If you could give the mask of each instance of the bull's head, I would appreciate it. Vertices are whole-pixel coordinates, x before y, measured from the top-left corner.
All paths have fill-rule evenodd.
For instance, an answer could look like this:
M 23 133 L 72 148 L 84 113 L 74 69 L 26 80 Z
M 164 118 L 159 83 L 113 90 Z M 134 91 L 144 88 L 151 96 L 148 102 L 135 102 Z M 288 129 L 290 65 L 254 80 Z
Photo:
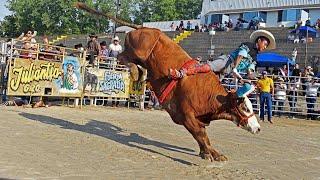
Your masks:
M 145 71 L 140 67 L 146 68 L 146 62 L 149 58 L 159 39 L 161 34 L 161 31 L 157 29 L 143 28 L 137 30 L 129 32 L 126 37 L 125 42 L 125 51 L 118 55 L 118 60 L 129 67 L 130 69 L 131 75 L 134 80 L 137 80 L 141 78 L 141 72 Z M 139 66 L 136 65 L 141 65 Z M 140 74 L 139 72 L 140 69 Z
M 252 93 L 250 92 L 254 91 L 254 86 L 246 83 L 243 86 L 238 89 L 236 93 L 233 92 L 232 105 L 232 112 L 231 112 L 236 118 L 233 122 L 237 124 L 239 126 L 253 133 L 256 133 L 260 131 L 260 124 L 259 124 L 255 115 L 253 111 L 253 107 L 251 102 L 247 96 L 247 94 Z
M 234 105 L 231 106 L 233 106 L 231 111 L 231 113 L 237 118 L 233 119 L 233 122 L 244 129 L 249 131 L 254 134 L 259 132 L 260 130 L 260 125 L 253 111 L 253 107 L 251 102 L 247 96 L 243 96 L 245 97 L 237 97 Z

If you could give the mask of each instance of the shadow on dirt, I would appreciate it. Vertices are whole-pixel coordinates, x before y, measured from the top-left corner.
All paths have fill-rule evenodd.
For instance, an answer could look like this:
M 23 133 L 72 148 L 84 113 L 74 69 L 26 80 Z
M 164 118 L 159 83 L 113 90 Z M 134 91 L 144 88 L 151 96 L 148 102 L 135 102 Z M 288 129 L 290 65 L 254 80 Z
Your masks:
M 83 132 L 103 137 L 121 144 L 140 149 L 149 152 L 153 153 L 169 158 L 174 161 L 187 165 L 194 165 L 196 164 L 181 159 L 175 158 L 170 156 L 146 147 L 144 146 L 153 146 L 164 149 L 170 151 L 182 153 L 195 156 L 195 154 L 193 154 L 194 150 L 189 149 L 168 144 L 153 140 L 143 137 L 136 133 L 132 133 L 128 134 L 125 130 L 110 123 L 93 120 L 84 125 L 81 125 L 60 119 L 42 115 L 39 115 L 22 112 L 18 114 L 30 120 L 38 121 L 42 123 L 58 126 L 64 129 L 69 129 Z

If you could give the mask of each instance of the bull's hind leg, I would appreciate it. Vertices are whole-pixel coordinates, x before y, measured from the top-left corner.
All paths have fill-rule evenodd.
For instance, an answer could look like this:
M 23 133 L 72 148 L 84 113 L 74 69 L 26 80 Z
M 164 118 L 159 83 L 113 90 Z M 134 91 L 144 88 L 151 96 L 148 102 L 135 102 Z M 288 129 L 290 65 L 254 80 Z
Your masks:
M 189 132 L 191 133 L 198 143 L 199 145 L 200 150 L 200 154 L 199 155 L 204 159 L 210 160 L 211 161 L 215 160 L 216 161 L 227 161 L 227 157 L 221 154 L 220 154 L 211 146 L 209 138 L 208 138 L 206 130 L 204 125 L 198 120 L 194 117 L 190 117 L 189 119 L 188 117 L 184 123 L 184 125 Z

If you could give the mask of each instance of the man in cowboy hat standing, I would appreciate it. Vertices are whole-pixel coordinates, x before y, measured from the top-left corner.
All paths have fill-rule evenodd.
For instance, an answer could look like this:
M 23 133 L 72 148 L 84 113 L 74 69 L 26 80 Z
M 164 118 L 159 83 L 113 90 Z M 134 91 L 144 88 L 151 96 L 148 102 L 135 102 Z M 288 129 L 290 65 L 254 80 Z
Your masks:
M 88 41 L 87 48 L 88 53 L 89 63 L 90 64 L 94 65 L 95 56 L 98 56 L 100 52 L 100 45 L 98 41 L 97 40 L 98 36 L 93 33 L 92 32 L 89 36 L 90 40 Z
M 174 79 L 178 79 L 182 78 L 187 75 L 192 75 L 198 73 L 203 73 L 207 72 L 212 71 L 216 73 L 221 74 L 225 73 L 228 74 L 232 73 L 234 77 L 239 78 L 240 82 L 244 83 L 243 79 L 240 73 L 245 73 L 249 69 L 255 71 L 255 66 L 257 58 L 257 54 L 265 50 L 270 49 L 276 49 L 276 44 L 274 36 L 269 31 L 263 30 L 258 30 L 253 32 L 250 36 L 250 42 L 246 42 L 241 44 L 236 50 L 232 52 L 228 55 L 223 55 L 218 57 L 218 58 L 203 65 L 196 64 L 195 66 L 188 69 L 174 70 L 170 69 L 169 76 Z M 250 86 L 252 87 L 247 91 L 251 93 L 254 89 L 254 86 Z
M 118 43 L 120 43 L 120 40 L 118 36 L 116 36 L 112 39 L 112 42 L 109 46 L 109 57 L 117 57 L 119 53 L 120 54 L 122 51 L 122 46 Z
M 267 71 L 264 71 L 263 70 L 261 79 L 257 82 L 257 88 L 259 89 L 260 93 L 260 120 L 264 121 L 265 104 L 267 105 L 268 117 L 268 121 L 273 124 L 272 119 L 272 96 L 274 96 L 274 84 L 272 79 L 266 76 L 268 75 Z

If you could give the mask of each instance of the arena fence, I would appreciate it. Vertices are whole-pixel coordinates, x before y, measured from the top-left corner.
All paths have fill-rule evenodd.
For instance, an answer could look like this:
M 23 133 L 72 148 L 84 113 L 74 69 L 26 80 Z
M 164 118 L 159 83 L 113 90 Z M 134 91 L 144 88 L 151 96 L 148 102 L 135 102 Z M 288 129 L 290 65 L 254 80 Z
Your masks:
M 287 93 L 282 97 L 285 100 L 280 100 L 277 96 L 277 91 L 281 90 L 279 87 L 279 81 L 277 81 L 278 76 L 268 76 L 274 80 L 275 94 L 272 98 L 272 106 L 273 106 L 272 110 L 274 115 L 279 116 L 299 117 L 304 118 L 313 116 L 315 119 L 320 117 L 320 107 L 319 88 L 316 98 L 314 96 L 315 102 L 308 101 L 309 97 L 307 95 L 307 91 L 306 87 L 312 82 L 320 84 L 320 79 L 318 78 L 303 77 L 289 76 L 285 77 L 281 76 L 285 81 L 283 83 L 287 90 L 283 90 Z M 254 111 L 260 114 L 260 94 L 257 89 L 248 96 L 252 103 Z M 228 90 L 235 89 L 235 90 L 243 85 L 233 78 L 223 78 L 222 83 Z M 253 80 L 252 83 L 256 84 L 257 80 Z M 265 106 L 265 110 L 267 109 Z
M 9 43 L 3 43 L 1 50 L 1 57 L 4 59 L 2 64 L 7 67 L 7 71 L 1 69 L 1 82 L 3 95 L 10 97 L 42 97 L 59 97 L 73 99 L 77 102 L 81 99 L 81 104 L 89 100 L 90 104 L 97 105 L 99 101 L 106 101 L 110 99 L 117 102 L 123 101 L 128 102 L 132 102 L 143 101 L 143 95 L 145 91 L 146 85 L 145 81 L 135 82 L 130 78 L 128 68 L 121 64 L 114 58 L 95 57 L 97 61 L 95 66 L 90 64 L 86 60 L 86 52 L 68 48 L 43 44 L 39 44 L 27 42 L 13 41 Z
M 110 58 L 97 56 L 94 65 L 90 65 L 86 60 L 86 52 L 68 48 L 48 45 L 44 44 L 28 44 L 14 40 L 8 43 L 6 42 L 0 42 L 0 68 L 0 76 L 1 88 L 0 95 L 12 97 L 51 97 L 55 97 L 73 99 L 78 103 L 80 98 L 80 105 L 103 105 L 111 101 L 118 102 L 126 102 L 128 106 L 133 103 L 143 109 L 145 104 L 148 104 L 145 99 L 150 99 L 150 91 L 146 91 L 146 81 L 135 82 L 130 77 L 128 68 L 118 62 L 116 58 Z M 285 115 L 306 117 L 308 115 L 315 117 L 319 117 L 319 110 L 320 106 L 318 93 L 317 101 L 307 102 L 306 89 L 309 79 L 302 77 L 283 77 L 287 88 L 284 103 L 279 103 L 280 101 L 273 97 L 273 113 L 276 115 Z M 224 78 L 221 83 L 228 89 L 236 89 L 241 85 L 232 78 Z M 253 109 L 260 114 L 259 92 L 253 92 L 249 97 L 253 104 Z M 275 91 L 278 90 L 277 81 L 275 81 Z M 314 78 L 313 81 L 320 81 Z M 291 89 L 294 85 L 295 89 Z M 276 77 L 271 78 L 276 79 Z

